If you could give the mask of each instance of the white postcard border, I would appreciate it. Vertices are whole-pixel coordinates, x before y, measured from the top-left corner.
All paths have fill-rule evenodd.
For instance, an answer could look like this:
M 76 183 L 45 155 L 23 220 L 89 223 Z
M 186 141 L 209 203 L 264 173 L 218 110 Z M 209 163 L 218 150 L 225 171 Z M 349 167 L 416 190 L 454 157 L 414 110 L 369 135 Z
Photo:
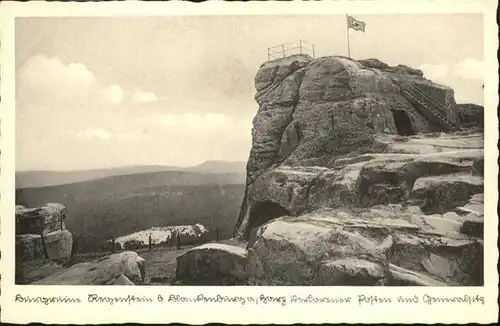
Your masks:
M 497 236 L 498 220 L 496 210 L 498 200 L 497 185 L 498 168 L 497 161 L 498 120 L 496 114 L 498 102 L 498 65 L 496 54 L 498 47 L 498 27 L 495 21 L 496 1 L 416 1 L 408 2 L 375 0 L 377 1 L 265 2 L 242 3 L 216 2 L 195 3 L 177 2 L 156 3 L 146 2 L 81 3 L 1 3 L 0 16 L 1 32 L 1 135 L 0 139 L 1 195 L 1 312 L 2 321 L 21 323 L 33 322 L 86 324 L 91 323 L 118 323 L 122 322 L 165 323 L 175 322 L 197 324 L 213 322 L 246 324 L 251 323 L 331 323 L 338 322 L 437 323 L 494 322 L 498 316 L 498 276 L 496 265 L 498 259 Z M 15 169 L 14 153 L 15 143 L 14 21 L 15 17 L 64 17 L 170 15 L 311 15 L 344 14 L 348 12 L 354 14 L 451 13 L 484 13 L 485 111 L 485 177 L 488 181 L 485 186 L 485 287 L 449 287 L 443 288 L 397 287 L 174 287 L 14 286 L 14 192 Z M 246 303 L 208 303 L 204 304 L 167 302 L 171 294 L 192 297 L 201 294 L 208 296 L 240 296 L 246 299 Z M 81 298 L 81 303 L 20 304 L 14 301 L 17 294 L 24 296 L 64 296 Z M 134 295 L 139 298 L 150 297 L 157 300 L 151 303 L 107 304 L 89 302 L 89 293 L 104 296 L 121 296 Z M 422 301 L 425 296 L 482 296 L 485 304 L 428 304 Z M 323 303 L 295 304 L 289 301 L 291 295 L 305 297 L 309 295 L 343 297 L 351 296 L 354 300 L 348 304 L 329 304 Z M 406 297 L 419 296 L 419 304 L 392 303 L 388 304 L 358 304 L 358 295 L 396 298 L 401 295 Z M 286 306 L 279 303 L 259 304 L 251 303 L 250 298 L 258 298 L 262 295 L 288 298 Z M 158 295 L 165 299 L 159 303 Z

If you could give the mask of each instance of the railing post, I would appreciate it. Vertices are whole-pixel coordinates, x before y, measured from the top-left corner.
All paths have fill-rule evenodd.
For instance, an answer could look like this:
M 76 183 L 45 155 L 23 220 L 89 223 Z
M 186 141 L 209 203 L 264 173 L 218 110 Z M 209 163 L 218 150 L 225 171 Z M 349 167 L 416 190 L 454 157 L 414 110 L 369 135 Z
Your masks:
M 270 60 L 270 48 L 267 48 L 268 60 L 269 62 Z
M 314 60 L 315 58 L 315 48 L 314 44 L 312 44 L 313 58 Z
M 299 40 L 299 42 L 300 54 L 304 53 L 302 51 L 302 40 Z
M 285 51 L 284 44 L 282 44 L 282 46 L 283 58 L 285 58 Z

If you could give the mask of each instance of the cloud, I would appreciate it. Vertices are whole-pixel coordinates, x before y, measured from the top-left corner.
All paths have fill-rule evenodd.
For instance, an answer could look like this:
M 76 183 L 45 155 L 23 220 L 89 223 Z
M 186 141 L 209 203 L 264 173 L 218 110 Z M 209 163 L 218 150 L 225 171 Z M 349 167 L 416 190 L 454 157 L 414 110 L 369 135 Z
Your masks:
M 89 87 L 97 81 L 94 75 L 83 63 L 73 63 L 65 64 L 59 58 L 55 57 L 50 58 L 44 55 L 36 55 L 27 60 L 21 68 L 18 75 L 22 86 L 30 88 L 42 94 L 48 94 L 46 96 L 69 97 L 87 92 Z
M 113 104 L 117 104 L 120 103 L 123 98 L 124 94 L 123 90 L 122 89 L 119 85 L 115 84 L 113 84 L 102 90 L 102 95 L 105 100 Z
M 448 73 L 448 68 L 446 65 L 442 64 L 424 64 L 420 66 L 420 70 L 422 70 L 423 71 L 425 76 L 431 80 L 436 79 L 442 79 L 446 77 Z
M 137 90 L 133 93 L 132 97 L 132 101 L 136 102 L 137 103 L 144 103 L 153 102 L 158 100 L 158 96 L 155 93 L 151 92 L 144 92 L 140 90 Z
M 466 80 L 482 80 L 484 77 L 484 66 L 482 61 L 471 58 L 468 58 L 456 63 L 449 69 L 447 65 L 443 64 L 424 64 L 419 67 L 429 79 L 433 79 L 458 78 Z
M 484 77 L 484 67 L 483 62 L 475 59 L 470 58 L 466 58 L 465 60 L 459 62 L 455 65 L 454 74 L 459 77 L 463 79 L 475 79 L 482 80 Z
M 92 140 L 96 139 L 101 140 L 109 140 L 114 139 L 122 141 L 129 141 L 134 142 L 139 140 L 139 135 L 134 133 L 114 133 L 102 128 L 87 129 L 81 132 L 70 132 L 70 134 L 81 140 Z

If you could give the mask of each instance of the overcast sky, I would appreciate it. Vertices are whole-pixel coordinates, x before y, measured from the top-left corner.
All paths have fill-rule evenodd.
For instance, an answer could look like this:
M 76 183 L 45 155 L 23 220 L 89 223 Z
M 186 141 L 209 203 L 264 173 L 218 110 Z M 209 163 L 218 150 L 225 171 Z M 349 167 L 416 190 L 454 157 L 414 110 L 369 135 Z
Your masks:
M 189 166 L 208 160 L 246 161 L 251 145 L 251 123 L 258 107 L 253 99 L 254 93 L 253 78 L 260 65 L 267 60 L 267 47 L 301 39 L 314 43 L 317 55 L 347 55 L 345 16 L 184 16 L 156 18 L 17 18 L 16 23 L 16 170 L 68 170 L 136 165 L 166 165 Z M 374 57 L 393 65 L 404 64 L 423 69 L 428 78 L 455 88 L 456 101 L 483 104 L 482 73 L 483 49 L 483 28 L 481 15 L 354 15 L 367 23 L 365 33 L 351 31 L 351 56 L 356 59 Z

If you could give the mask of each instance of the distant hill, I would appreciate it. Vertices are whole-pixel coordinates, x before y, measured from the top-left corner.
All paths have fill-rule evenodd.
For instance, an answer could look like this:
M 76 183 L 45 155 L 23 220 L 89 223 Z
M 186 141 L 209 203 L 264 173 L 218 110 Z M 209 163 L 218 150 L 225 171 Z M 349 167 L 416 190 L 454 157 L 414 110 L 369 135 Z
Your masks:
M 137 174 L 156 172 L 173 171 L 198 172 L 201 173 L 245 173 L 245 162 L 213 161 L 206 161 L 197 166 L 191 167 L 159 166 L 155 165 L 149 166 L 134 166 L 103 169 L 78 170 L 72 171 L 22 171 L 16 172 L 16 189 L 24 188 L 41 187 L 69 184 L 113 176 Z
M 66 225 L 81 241 L 80 245 L 87 251 L 100 250 L 106 239 L 128 234 L 155 226 L 187 225 L 201 223 L 213 232 L 218 227 L 221 238 L 230 237 L 235 224 L 241 202 L 244 195 L 245 173 L 202 173 L 179 171 L 162 171 L 156 172 L 111 176 L 93 180 L 62 185 L 16 189 L 16 204 L 28 207 L 36 207 L 51 202 L 63 203 L 68 210 Z
M 187 171 L 193 172 L 208 173 L 245 173 L 246 169 L 246 162 L 240 161 L 241 162 L 218 161 L 206 161 L 194 167 L 184 169 Z

